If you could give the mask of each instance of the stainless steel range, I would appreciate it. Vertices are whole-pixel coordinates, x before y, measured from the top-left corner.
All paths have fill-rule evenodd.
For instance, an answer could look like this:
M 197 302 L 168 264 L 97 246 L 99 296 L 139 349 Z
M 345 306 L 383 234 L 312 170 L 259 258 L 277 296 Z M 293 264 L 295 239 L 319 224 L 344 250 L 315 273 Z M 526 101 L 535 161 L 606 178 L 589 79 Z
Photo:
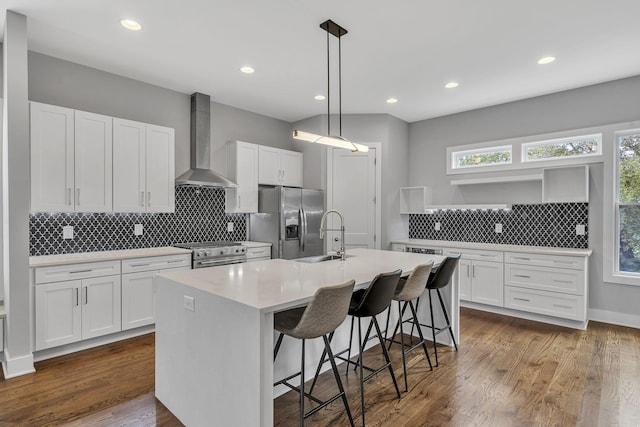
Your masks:
M 224 265 L 242 263 L 246 262 L 246 253 L 247 247 L 238 242 L 194 242 L 190 243 L 178 243 L 173 246 L 192 250 L 192 269 Z

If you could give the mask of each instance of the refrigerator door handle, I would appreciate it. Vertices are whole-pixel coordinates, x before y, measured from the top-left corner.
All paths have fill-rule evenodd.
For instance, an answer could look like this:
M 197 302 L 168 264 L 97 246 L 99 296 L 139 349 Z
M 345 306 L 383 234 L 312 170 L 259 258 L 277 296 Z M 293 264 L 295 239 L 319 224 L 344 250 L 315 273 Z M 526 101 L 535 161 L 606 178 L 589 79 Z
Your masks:
M 306 228 L 306 215 L 303 207 L 300 207 L 299 212 L 299 219 L 301 228 L 300 237 L 300 248 L 303 253 L 305 249 L 305 236 L 307 231 Z

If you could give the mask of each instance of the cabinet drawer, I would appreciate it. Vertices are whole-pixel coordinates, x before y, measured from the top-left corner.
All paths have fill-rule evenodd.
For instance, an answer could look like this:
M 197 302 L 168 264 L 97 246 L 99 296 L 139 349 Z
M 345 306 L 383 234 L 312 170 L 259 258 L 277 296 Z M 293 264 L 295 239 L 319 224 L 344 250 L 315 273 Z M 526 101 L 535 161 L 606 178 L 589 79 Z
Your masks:
M 507 285 L 532 289 L 536 289 L 567 293 L 581 295 L 585 295 L 585 270 L 580 270 L 564 269 L 545 267 L 531 267 L 513 264 L 505 264 L 505 284 Z
M 271 256 L 271 247 L 269 246 L 264 246 L 262 247 L 251 247 L 247 248 L 247 252 L 246 253 L 247 259 L 260 258 L 270 258 Z
M 541 254 L 523 253 L 505 252 L 505 262 L 516 264 L 531 265 L 562 268 L 573 269 L 580 269 L 584 270 L 585 262 L 585 257 L 580 257 L 561 255 L 551 255 Z
M 121 273 L 121 264 L 119 260 L 117 261 L 106 261 L 77 264 L 71 264 L 56 266 L 35 268 L 35 283 L 40 284 L 90 278 L 103 276 L 116 275 Z
M 191 255 L 187 254 L 182 254 L 178 255 L 173 255 L 139 258 L 127 259 L 122 261 L 122 273 L 128 273 L 139 272 L 156 270 L 174 268 L 187 267 L 191 267 Z
M 537 290 L 532 290 L 506 286 L 505 289 L 505 307 L 513 309 L 531 312 L 546 315 L 565 318 L 580 321 L 584 321 L 586 316 L 585 297 L 580 295 L 569 295 Z
M 503 252 L 495 251 L 489 251 L 470 249 L 465 249 L 447 248 L 443 250 L 443 256 L 450 256 L 458 254 L 461 254 L 461 259 L 476 260 L 498 262 L 503 262 Z

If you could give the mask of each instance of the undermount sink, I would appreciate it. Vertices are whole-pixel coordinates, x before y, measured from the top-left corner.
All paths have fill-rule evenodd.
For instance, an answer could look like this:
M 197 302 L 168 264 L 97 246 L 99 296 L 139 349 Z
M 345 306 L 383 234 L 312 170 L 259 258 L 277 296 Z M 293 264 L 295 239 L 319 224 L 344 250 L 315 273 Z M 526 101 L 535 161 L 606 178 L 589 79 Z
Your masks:
M 299 262 L 308 263 L 315 263 L 334 260 L 340 260 L 341 256 L 333 254 L 329 255 L 323 255 L 307 257 L 295 259 L 295 261 Z M 346 259 L 350 257 L 350 255 L 346 255 Z

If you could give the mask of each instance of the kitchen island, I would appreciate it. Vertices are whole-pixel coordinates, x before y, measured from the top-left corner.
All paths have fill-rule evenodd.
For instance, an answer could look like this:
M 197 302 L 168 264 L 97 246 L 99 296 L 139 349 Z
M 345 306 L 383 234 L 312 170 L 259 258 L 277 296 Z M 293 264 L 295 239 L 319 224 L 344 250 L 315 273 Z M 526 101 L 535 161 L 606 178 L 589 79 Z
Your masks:
M 156 397 L 187 426 L 227 425 L 250 426 L 269 426 L 273 424 L 274 372 L 277 378 L 295 370 L 299 362 L 299 342 L 285 340 L 275 368 L 273 361 L 273 313 L 306 304 L 318 288 L 355 279 L 356 289 L 366 287 L 376 274 L 400 269 L 407 275 L 419 264 L 433 260 L 436 266 L 442 262 L 443 256 L 363 249 L 351 249 L 345 261 L 335 260 L 309 264 L 290 260 L 279 259 L 160 274 L 155 278 L 156 306 Z M 456 282 L 445 295 L 455 334 L 457 339 L 459 312 Z M 348 343 L 348 329 L 342 324 L 333 341 L 334 348 L 344 348 Z M 313 371 L 321 352 L 321 344 L 308 346 L 309 366 Z

